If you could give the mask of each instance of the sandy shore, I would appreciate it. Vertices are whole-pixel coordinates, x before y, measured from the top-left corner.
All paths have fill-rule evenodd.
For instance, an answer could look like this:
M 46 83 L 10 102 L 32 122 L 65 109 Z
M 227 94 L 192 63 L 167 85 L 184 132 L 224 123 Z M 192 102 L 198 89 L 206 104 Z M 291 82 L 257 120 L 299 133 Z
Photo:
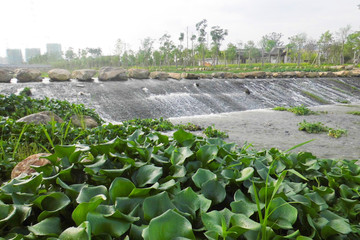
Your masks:
M 311 107 L 310 110 L 321 112 L 319 115 L 299 116 L 289 112 L 283 112 L 267 109 L 209 115 L 174 118 L 169 119 L 174 123 L 185 123 L 190 122 L 205 127 L 211 125 L 220 130 L 228 133 L 229 137 L 226 141 L 237 143 L 240 147 L 249 142 L 256 149 L 269 149 L 274 147 L 285 150 L 308 140 L 315 139 L 315 141 L 309 143 L 292 151 L 301 152 L 311 152 L 316 156 L 321 158 L 342 159 L 360 159 L 360 116 L 346 114 L 350 111 L 360 111 L 360 103 L 356 104 L 342 105 L 330 105 Z M 298 130 L 298 124 L 304 120 L 311 122 L 321 122 L 328 127 L 346 129 L 348 134 L 337 139 L 330 137 L 325 133 L 317 134 L 310 134 Z

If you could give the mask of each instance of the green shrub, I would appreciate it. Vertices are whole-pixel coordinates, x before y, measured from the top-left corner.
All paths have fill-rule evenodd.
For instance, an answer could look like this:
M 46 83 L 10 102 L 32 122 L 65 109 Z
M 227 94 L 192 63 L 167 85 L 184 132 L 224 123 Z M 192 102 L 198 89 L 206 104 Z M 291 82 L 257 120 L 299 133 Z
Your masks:
M 208 126 L 203 132 L 207 137 L 212 138 L 223 138 L 221 139 L 227 138 L 229 137 L 227 133 L 216 129 L 215 130 L 214 126 Z
M 299 130 L 301 131 L 305 131 L 309 133 L 317 133 L 326 132 L 328 131 L 328 127 L 324 126 L 324 124 L 320 122 L 310 123 L 305 120 L 297 125 L 299 125 Z
M 360 111 L 351 111 L 349 112 L 346 113 L 349 114 L 360 116 Z

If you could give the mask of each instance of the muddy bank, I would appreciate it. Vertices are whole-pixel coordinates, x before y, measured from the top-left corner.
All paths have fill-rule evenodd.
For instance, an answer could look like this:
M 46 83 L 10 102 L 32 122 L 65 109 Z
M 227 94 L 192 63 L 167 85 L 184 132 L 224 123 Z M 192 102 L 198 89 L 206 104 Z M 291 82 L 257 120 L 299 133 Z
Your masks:
M 217 129 L 228 132 L 229 138 L 225 141 L 234 142 L 241 146 L 246 143 L 252 144 L 255 149 L 268 149 L 275 147 L 282 150 L 286 150 L 300 143 L 313 139 L 314 141 L 294 150 L 295 152 L 307 151 L 311 152 L 316 156 L 321 158 L 344 159 L 360 159 L 360 116 L 346 114 L 350 111 L 360 111 L 360 104 L 338 105 L 326 105 L 310 108 L 314 111 L 321 111 L 320 115 L 298 116 L 289 112 L 281 112 L 268 109 L 218 114 L 202 116 L 171 118 L 172 123 L 184 123 L 191 122 L 205 127 L 213 124 Z M 311 122 L 321 122 L 329 127 L 346 129 L 348 133 L 344 136 L 337 139 L 330 137 L 325 133 L 317 134 L 310 134 L 298 130 L 298 123 L 304 121 Z

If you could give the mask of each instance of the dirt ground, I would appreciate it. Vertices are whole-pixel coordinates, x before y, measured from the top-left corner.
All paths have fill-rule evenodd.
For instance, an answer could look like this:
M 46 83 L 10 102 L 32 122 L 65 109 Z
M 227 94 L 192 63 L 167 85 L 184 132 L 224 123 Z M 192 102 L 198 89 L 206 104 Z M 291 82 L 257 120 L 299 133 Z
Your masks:
M 216 129 L 227 132 L 230 137 L 225 141 L 237 143 L 240 147 L 249 142 L 256 149 L 268 149 L 275 147 L 282 150 L 286 150 L 294 146 L 312 139 L 316 139 L 315 140 L 292 151 L 301 152 L 311 152 L 316 156 L 320 158 L 343 159 L 360 159 L 360 116 L 348 114 L 346 112 L 355 111 L 360 111 L 360 103 L 355 104 L 327 105 L 312 107 L 310 109 L 321 113 L 316 115 L 298 116 L 290 112 L 283 112 L 267 109 L 228 113 L 212 115 L 195 116 L 191 117 L 171 118 L 171 122 L 176 123 L 186 123 L 190 122 L 205 127 L 214 125 Z M 339 128 L 347 130 L 347 134 L 337 139 L 328 136 L 327 133 L 315 134 L 311 134 L 298 130 L 298 124 L 304 120 L 311 122 L 320 122 L 331 128 Z

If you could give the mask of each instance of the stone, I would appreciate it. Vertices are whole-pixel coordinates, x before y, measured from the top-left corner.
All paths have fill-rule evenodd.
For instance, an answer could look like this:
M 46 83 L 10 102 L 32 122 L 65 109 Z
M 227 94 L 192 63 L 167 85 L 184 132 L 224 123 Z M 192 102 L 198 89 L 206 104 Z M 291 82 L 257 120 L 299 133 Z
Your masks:
M 187 79 L 199 79 L 199 75 L 198 74 L 190 73 L 182 73 L 182 78 Z
M 167 80 L 169 78 L 169 74 L 165 72 L 157 71 L 153 72 L 150 73 L 150 78 L 153 79 L 163 80 Z
M 305 73 L 300 71 L 295 71 L 295 76 L 298 78 L 304 78 L 305 77 Z
M 319 77 L 319 73 L 317 72 L 306 72 L 305 76 L 309 78 L 315 78 Z
M 33 69 L 17 69 L 16 72 L 16 77 L 18 82 L 41 82 L 42 80 L 41 73 L 39 70 Z
M 333 72 L 333 74 L 337 77 L 347 77 L 349 75 L 349 71 L 336 71 L 338 72 Z
M 353 70 L 354 69 L 354 65 L 347 65 L 346 67 L 345 65 L 345 70 Z
M 129 78 L 138 79 L 149 79 L 150 72 L 148 70 L 144 69 L 130 69 L 128 70 Z
M 54 113 L 50 111 L 44 111 L 42 112 L 31 114 L 22 118 L 19 119 L 15 122 L 21 122 L 39 124 L 46 124 L 51 121 L 56 121 L 54 122 L 62 123 L 63 121 L 61 118 Z
M 68 70 L 64 69 L 53 69 L 49 71 L 48 74 L 51 81 L 69 81 L 71 77 L 71 73 Z
M 169 74 L 169 78 L 177 80 L 181 80 L 182 79 L 181 74 L 182 73 L 167 73 Z
M 341 70 L 345 69 L 345 66 L 343 65 L 340 65 L 336 66 L 331 66 L 328 68 L 335 70 Z
M 235 74 L 236 78 L 240 79 L 244 79 L 245 77 L 245 73 L 237 73 Z
M 199 73 L 199 78 L 202 79 L 212 79 L 213 78 L 211 74 Z
M 36 173 L 36 170 L 30 166 L 43 166 L 51 163 L 50 161 L 44 158 L 45 157 L 52 155 L 48 153 L 39 153 L 30 156 L 26 158 L 17 164 L 13 169 L 11 173 L 11 179 L 15 178 L 22 174 L 29 175 L 33 174 L 31 173 Z
M 1 82 L 9 83 L 11 81 L 12 77 L 12 75 L 10 71 L 6 69 L 0 69 L 0 82 Z
M 292 78 L 296 77 L 296 73 L 294 72 L 282 72 L 281 75 L 283 78 Z
M 255 71 L 253 72 L 249 72 L 245 73 L 245 77 L 248 78 L 264 78 L 266 77 L 266 73 L 262 71 Z
M 72 72 L 72 76 L 71 77 L 80 81 L 93 81 L 92 77 L 93 78 L 97 72 L 96 70 L 90 69 L 79 69 L 81 70 L 76 70 Z
M 319 72 L 319 77 L 334 77 L 336 76 L 332 73 L 334 72 Z
M 100 69 L 99 73 L 99 77 L 98 77 L 100 81 L 124 81 L 128 80 L 128 75 L 126 70 L 122 68 L 118 67 L 104 67 Z
M 223 72 L 214 72 L 213 74 L 212 72 L 212 77 L 218 79 L 224 79 L 225 78 L 225 74 L 227 73 Z
M 349 76 L 354 77 L 360 77 L 360 69 L 353 69 L 355 70 L 351 70 L 349 73 Z
M 93 118 L 89 116 L 84 115 L 84 116 L 73 115 L 71 118 L 71 121 L 75 126 L 84 128 L 93 128 L 98 127 L 98 125 L 97 121 Z

